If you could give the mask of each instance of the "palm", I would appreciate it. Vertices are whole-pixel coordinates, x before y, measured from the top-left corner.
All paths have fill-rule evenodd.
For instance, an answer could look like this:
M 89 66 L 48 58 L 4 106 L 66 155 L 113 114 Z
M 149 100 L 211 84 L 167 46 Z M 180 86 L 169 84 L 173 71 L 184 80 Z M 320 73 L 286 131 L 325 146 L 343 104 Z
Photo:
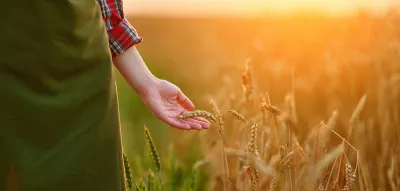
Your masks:
M 198 118 L 194 119 L 180 120 L 175 117 L 177 117 L 186 111 L 190 111 L 194 109 L 193 103 L 182 93 L 178 87 L 165 80 L 161 80 L 154 88 L 149 89 L 144 99 L 145 103 L 155 116 L 169 125 L 181 129 L 197 129 L 208 128 L 209 124 L 206 120 Z

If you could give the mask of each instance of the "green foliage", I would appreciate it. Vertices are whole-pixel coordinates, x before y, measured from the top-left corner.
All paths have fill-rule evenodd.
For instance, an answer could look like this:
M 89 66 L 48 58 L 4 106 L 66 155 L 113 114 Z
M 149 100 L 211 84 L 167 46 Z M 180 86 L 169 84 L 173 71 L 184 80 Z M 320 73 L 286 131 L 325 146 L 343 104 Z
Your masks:
M 154 189 L 154 175 L 152 171 L 153 170 L 149 170 L 148 174 L 147 185 L 148 185 L 147 188 L 148 191 L 153 191 Z
M 190 185 L 190 188 L 192 191 L 197 189 L 194 188 L 196 188 L 196 184 L 197 178 L 198 169 L 194 166 L 192 169 L 192 173 Z

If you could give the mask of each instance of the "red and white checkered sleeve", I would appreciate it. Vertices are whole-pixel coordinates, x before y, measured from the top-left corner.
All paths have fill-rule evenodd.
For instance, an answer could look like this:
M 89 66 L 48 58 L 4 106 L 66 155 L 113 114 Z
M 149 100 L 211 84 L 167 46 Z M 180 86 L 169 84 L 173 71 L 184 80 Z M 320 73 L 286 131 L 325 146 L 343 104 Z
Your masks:
M 128 21 L 124 16 L 122 0 L 97 0 L 101 8 L 102 16 L 108 33 L 109 41 L 109 46 L 113 57 L 119 55 L 132 46 L 141 42 L 142 38 L 138 34 L 137 32 Z

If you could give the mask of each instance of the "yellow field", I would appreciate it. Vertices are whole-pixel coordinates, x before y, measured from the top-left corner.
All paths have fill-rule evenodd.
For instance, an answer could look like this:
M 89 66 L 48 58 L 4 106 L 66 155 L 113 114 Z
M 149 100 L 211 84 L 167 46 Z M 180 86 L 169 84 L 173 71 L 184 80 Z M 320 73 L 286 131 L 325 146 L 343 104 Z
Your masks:
M 400 42 L 400 12 L 393 11 L 381 17 L 360 13 L 345 17 L 327 17 L 322 15 L 300 14 L 284 17 L 267 16 L 256 18 L 171 18 L 129 17 L 130 21 L 145 40 L 137 47 L 152 71 L 158 76 L 177 84 L 192 100 L 199 109 L 212 112 L 217 119 L 210 130 L 199 132 L 178 131 L 168 127 L 155 119 L 119 77 L 119 92 L 125 149 L 131 164 L 134 181 L 148 184 L 149 170 L 152 164 L 143 133 L 143 125 L 147 123 L 160 156 L 164 190 L 285 190 L 341 190 L 346 187 L 352 190 L 396 190 L 400 189 Z M 243 116 L 245 122 L 236 119 L 228 110 L 234 110 Z M 220 111 L 209 103 L 210 99 L 214 100 Z

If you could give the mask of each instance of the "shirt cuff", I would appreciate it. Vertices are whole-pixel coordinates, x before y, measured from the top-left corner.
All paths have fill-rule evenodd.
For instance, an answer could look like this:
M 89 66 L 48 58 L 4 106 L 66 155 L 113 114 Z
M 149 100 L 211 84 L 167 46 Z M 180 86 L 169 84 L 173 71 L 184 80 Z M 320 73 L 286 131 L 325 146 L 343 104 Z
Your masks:
M 131 25 L 127 19 L 123 19 L 119 24 L 114 26 L 111 30 L 108 31 L 109 43 L 110 49 L 113 57 L 114 57 L 122 53 L 134 45 L 139 43 L 142 42 L 142 37 L 139 36 L 137 32 Z

